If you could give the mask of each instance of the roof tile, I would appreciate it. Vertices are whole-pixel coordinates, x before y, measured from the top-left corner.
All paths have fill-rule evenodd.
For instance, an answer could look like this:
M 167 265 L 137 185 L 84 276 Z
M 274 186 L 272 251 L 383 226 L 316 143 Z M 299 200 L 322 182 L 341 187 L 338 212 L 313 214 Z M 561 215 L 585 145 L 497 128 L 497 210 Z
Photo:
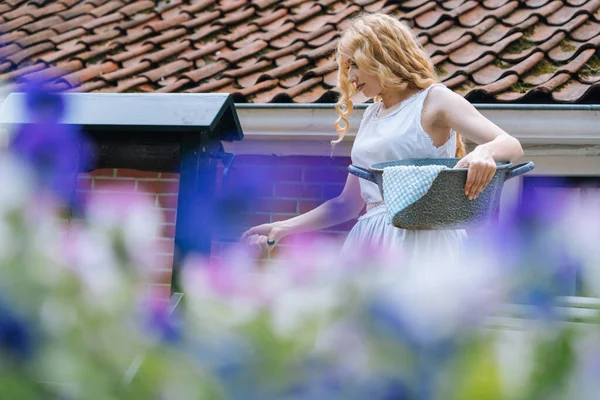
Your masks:
M 281 8 L 273 12 L 269 13 L 262 17 L 258 18 L 254 20 L 254 23 L 259 26 L 264 26 L 269 24 L 278 19 L 283 17 L 287 15 L 288 11 L 284 8 Z
M 64 33 L 71 30 L 82 26 L 86 23 L 94 19 L 94 17 L 90 15 L 84 14 L 66 21 L 52 26 L 52 29 L 56 31 L 60 34 Z
M 154 2 L 150 0 L 139 0 L 134 2 L 130 3 L 119 9 L 119 12 L 127 16 L 131 16 L 143 11 L 152 9 L 154 6 Z
M 41 53 L 54 49 L 54 44 L 50 42 L 41 43 L 12 54 L 5 59 L 16 65 L 20 64 L 22 61 L 26 60 L 32 56 Z
M 116 22 L 120 21 L 123 17 L 122 13 L 117 12 L 110 14 L 100 17 L 99 17 L 90 21 L 83 25 L 84 29 L 91 31 L 101 26 L 110 24 Z
M 379 11 L 395 15 L 414 29 L 419 42 L 432 57 L 443 83 L 462 95 L 481 101 L 589 101 L 600 94 L 599 48 L 600 44 L 600 0 L 409 0 L 400 2 L 389 0 L 221 0 L 142 0 L 60 0 L 51 2 L 43 0 L 6 0 L 0 3 L 0 57 L 6 61 L 0 65 L 0 78 L 16 80 L 45 75 L 54 88 L 72 91 L 87 91 L 232 92 L 236 101 L 275 102 L 334 101 L 337 70 L 334 54 L 340 31 L 349 25 L 348 18 L 357 12 Z M 356 94 L 353 99 L 365 101 L 364 96 Z
M 600 23 L 588 19 L 584 24 L 580 26 L 570 34 L 571 38 L 577 41 L 581 41 L 583 42 L 587 41 L 600 34 Z
M 216 2 L 216 0 L 198 0 L 190 2 L 191 4 L 182 8 L 182 11 L 187 12 L 191 14 L 193 14 L 203 10 L 208 7 L 214 5 Z
M 52 27 L 57 24 L 64 22 L 62 18 L 58 16 L 50 16 L 45 18 L 44 18 L 20 27 L 20 29 L 25 31 L 31 34 L 47 28 Z
M 56 36 L 56 32 L 49 29 L 47 29 L 34 34 L 26 36 L 20 39 L 14 41 L 15 43 L 24 48 L 50 39 Z
M 193 93 L 205 93 L 213 91 L 234 82 L 232 78 L 222 78 L 220 79 L 211 81 L 188 90 L 188 92 Z
M 554 13 L 547 17 L 547 22 L 551 25 L 561 25 L 571 20 L 576 16 L 582 13 L 590 14 L 600 6 L 600 0 L 592 0 L 581 6 L 575 7 L 564 6 L 558 10 Z
M 223 71 L 228 67 L 228 63 L 222 60 L 217 61 L 217 62 L 210 64 L 204 66 L 199 69 L 184 74 L 185 77 L 196 83 L 202 80 L 210 77 L 219 73 Z
M 277 86 L 280 80 L 274 79 L 269 79 L 271 80 L 266 80 L 256 84 L 252 86 L 241 90 L 239 93 L 246 97 L 253 95 L 259 92 L 271 89 Z
M 160 3 L 155 9 L 156 13 L 160 14 L 164 13 L 169 10 L 176 8 L 185 3 L 181 0 L 169 0 L 171 1 L 166 1 L 160 2 Z
M 28 15 L 24 15 L 20 17 L 9 21 L 4 23 L 0 26 L 0 30 L 4 33 L 6 33 L 10 32 L 15 29 L 19 28 L 25 25 L 34 21 L 34 18 Z
M 223 0 L 219 3 L 223 3 L 218 7 L 225 13 L 228 13 L 232 11 L 236 10 L 245 5 L 246 5 L 247 1 L 245 0 Z
M 264 49 L 268 46 L 267 42 L 263 40 L 258 40 L 240 49 L 235 51 L 220 55 L 219 58 L 224 59 L 232 63 L 237 61 L 248 57 L 254 54 L 259 52 Z
M 83 44 L 79 44 L 74 46 L 65 48 L 60 50 L 56 52 L 52 52 L 45 54 L 40 57 L 40 61 L 41 60 L 48 63 L 53 63 L 65 59 L 70 56 L 78 53 L 86 49 L 86 46 Z
M 89 3 L 84 3 L 68 9 L 60 13 L 60 16 L 66 21 L 79 16 L 90 13 L 94 9 L 94 5 Z
M 123 31 L 133 28 L 137 27 L 155 19 L 157 15 L 155 12 L 152 12 L 147 14 L 137 14 L 132 18 L 121 23 L 117 28 Z
M 37 68 L 32 68 L 32 71 L 25 72 L 21 75 L 21 79 L 25 80 L 36 79 L 42 79 L 48 80 L 55 79 L 67 74 L 77 71 L 83 67 L 83 63 L 78 60 L 73 60 L 63 64 L 46 68 L 45 69 L 44 63 L 36 63 L 31 67 L 39 67 Z
M 64 81 L 68 83 L 72 87 L 77 86 L 83 83 L 91 80 L 105 73 L 109 73 L 114 71 L 118 69 L 118 64 L 111 62 L 107 62 L 98 65 L 94 65 L 87 68 L 76 71 L 62 77 L 58 79 L 59 82 Z
M 15 43 L 12 43 L 6 46 L 0 47 L 0 62 L 4 62 L 4 59 L 13 54 L 17 53 L 22 50 L 22 47 Z
M 258 31 L 259 29 L 257 25 L 253 24 L 247 24 L 249 25 L 244 25 L 238 28 L 234 31 L 227 35 L 222 37 L 221 39 L 229 43 L 233 47 L 238 48 L 242 48 L 246 43 L 240 39 L 244 38 L 249 39 L 248 35 Z M 249 41 L 251 42 L 257 39 L 254 39 Z
M 528 19 L 530 16 L 535 15 L 543 19 L 544 18 L 553 13 L 562 7 L 562 2 L 559 0 L 555 0 L 550 2 L 539 8 L 529 9 L 518 9 L 514 12 L 507 18 L 503 22 L 509 25 L 514 26 Z
M 148 53 L 153 50 L 155 46 L 151 44 L 144 44 L 146 45 L 139 46 L 125 52 L 113 55 L 108 58 L 118 63 L 120 63 L 129 60 L 137 56 L 143 55 Z
M 187 60 L 192 61 L 196 60 L 205 56 L 217 54 L 220 50 L 226 47 L 226 43 L 222 41 L 208 45 L 204 45 L 200 48 L 196 50 L 189 52 L 184 52 L 180 57 Z
M 226 17 L 219 20 L 220 24 L 225 26 L 238 24 L 246 20 L 251 17 L 255 14 L 255 9 L 251 7 L 245 10 L 230 14 L 229 13 Z
M 186 49 L 190 47 L 191 45 L 189 41 L 184 41 L 172 46 L 167 46 L 161 50 L 156 52 L 147 54 L 147 56 L 141 59 L 142 61 L 147 60 L 153 63 L 158 63 L 177 54 L 182 52 Z
M 182 59 L 177 60 L 149 71 L 145 72 L 140 75 L 146 77 L 149 81 L 156 82 L 162 78 L 167 77 L 173 74 L 191 67 L 192 66 L 192 62 Z
M 6 34 L 0 36 L 0 45 L 4 45 L 9 44 L 27 36 L 28 35 L 26 32 L 20 31 L 13 31 L 13 32 Z
M 203 25 L 209 22 L 211 22 L 217 19 L 222 15 L 220 11 L 213 11 L 211 12 L 205 12 L 201 14 L 197 17 L 184 22 L 182 25 L 183 26 L 188 29 L 192 29 Z M 221 29 L 220 27 L 204 27 L 207 28 L 216 28 Z
M 107 44 L 107 45 L 85 52 L 77 54 L 74 58 L 82 61 L 89 62 L 99 57 L 103 57 L 104 56 L 109 55 L 115 51 L 119 47 L 114 44 Z
M 310 59 L 315 59 L 331 55 L 335 51 L 337 47 L 337 41 L 335 42 L 331 42 L 317 48 L 313 50 L 310 50 L 302 53 L 297 57 L 306 57 Z
M 101 6 L 96 8 L 89 13 L 97 18 L 99 18 L 109 14 L 114 11 L 120 8 L 124 5 L 121 1 L 115 0 L 111 0 Z
M 7 20 L 10 20 L 18 18 L 23 16 L 28 15 L 32 17 L 32 19 L 35 19 L 35 17 L 31 15 L 36 9 L 37 11 L 37 7 L 32 7 L 27 5 L 22 7 L 16 8 L 11 11 L 2 13 L 4 14 L 1 16 Z M 9 9 L 11 8 L 6 8 Z
M 322 7 L 316 4 L 315 4 L 307 10 L 299 14 L 294 15 L 291 20 L 297 24 L 299 24 L 314 17 L 319 14 L 322 10 Z
M 110 30 L 94 35 L 85 36 L 79 41 L 89 46 L 97 43 L 104 42 L 117 37 L 120 36 L 120 32 L 116 30 Z
M 174 27 L 182 24 L 190 19 L 190 16 L 186 13 L 182 13 L 174 17 L 166 20 L 162 20 L 151 23 L 146 26 L 151 29 L 155 32 L 161 32 Z
M 151 63 L 148 61 L 143 61 L 139 63 L 125 68 L 122 68 L 111 72 L 103 74 L 102 79 L 109 82 L 115 82 L 119 80 L 146 70 L 151 67 Z
M 16 69 L 10 72 L 5 73 L 0 76 L 0 82 L 13 81 L 19 81 L 22 77 L 36 72 L 36 71 L 40 71 L 45 72 L 46 70 L 46 66 L 44 62 L 37 62 L 32 65 L 20 69 Z

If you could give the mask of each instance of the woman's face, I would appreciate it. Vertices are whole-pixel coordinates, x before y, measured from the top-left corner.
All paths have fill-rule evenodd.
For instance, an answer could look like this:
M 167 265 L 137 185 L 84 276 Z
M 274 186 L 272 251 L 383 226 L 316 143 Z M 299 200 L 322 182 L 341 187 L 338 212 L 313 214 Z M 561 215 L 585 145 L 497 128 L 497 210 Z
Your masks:
M 361 92 L 368 98 L 372 98 L 381 94 L 383 90 L 377 75 L 371 74 L 361 70 L 356 64 L 353 58 L 346 58 L 346 62 L 349 66 L 348 77 L 350 82 L 356 84 L 357 92 Z

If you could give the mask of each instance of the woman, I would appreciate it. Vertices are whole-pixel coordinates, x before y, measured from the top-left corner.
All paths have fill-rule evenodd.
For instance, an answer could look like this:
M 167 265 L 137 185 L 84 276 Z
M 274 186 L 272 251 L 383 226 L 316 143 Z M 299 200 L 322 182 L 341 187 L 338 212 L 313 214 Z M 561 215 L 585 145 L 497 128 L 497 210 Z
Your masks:
M 474 200 L 490 181 L 495 172 L 496 161 L 511 161 L 524 155 L 520 143 L 484 117 L 464 98 L 438 83 L 433 64 L 410 30 L 398 20 L 382 13 L 358 17 L 340 39 L 337 49 L 339 99 L 336 109 L 340 118 L 335 122 L 340 142 L 349 127 L 347 117 L 352 111 L 351 97 L 358 91 L 368 98 L 374 98 L 374 102 L 365 110 L 351 154 L 352 163 L 366 168 L 375 163 L 411 158 L 461 158 L 456 167 L 468 168 L 465 196 Z M 243 237 L 250 244 L 259 246 L 266 250 L 269 245 L 288 235 L 323 229 L 356 218 L 366 203 L 367 211 L 359 220 L 349 234 L 344 245 L 344 251 L 351 251 L 362 245 L 375 245 L 390 249 L 402 248 L 409 256 L 434 250 L 440 254 L 453 255 L 466 236 L 464 230 L 430 231 L 412 231 L 400 229 L 388 224 L 386 220 L 386 209 L 377 185 L 349 174 L 344 189 L 339 196 L 302 215 L 284 221 L 257 226 L 244 233 Z M 479 146 L 466 156 L 464 146 L 458 132 Z

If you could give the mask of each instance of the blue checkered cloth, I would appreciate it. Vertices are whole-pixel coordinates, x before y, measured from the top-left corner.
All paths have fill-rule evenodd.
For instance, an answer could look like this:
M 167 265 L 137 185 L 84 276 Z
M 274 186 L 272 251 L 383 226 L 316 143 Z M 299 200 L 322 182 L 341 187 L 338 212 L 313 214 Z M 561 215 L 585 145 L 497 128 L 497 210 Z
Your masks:
M 406 208 L 427 193 L 437 176 L 441 171 L 449 168 L 444 165 L 436 165 L 414 166 L 409 165 L 407 166 L 392 166 L 384 168 L 382 177 L 383 189 L 383 198 L 388 211 L 388 225 L 392 222 L 394 215 Z

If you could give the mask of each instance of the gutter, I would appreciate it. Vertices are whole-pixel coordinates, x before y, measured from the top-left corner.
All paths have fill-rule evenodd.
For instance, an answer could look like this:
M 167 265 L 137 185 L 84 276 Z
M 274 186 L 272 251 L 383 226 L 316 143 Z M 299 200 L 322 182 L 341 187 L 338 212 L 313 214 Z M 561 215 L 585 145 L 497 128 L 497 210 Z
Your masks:
M 314 155 L 321 156 L 332 156 L 331 140 L 337 138 L 333 125 L 337 118 L 333 104 L 235 104 L 236 108 L 245 137 L 241 142 L 225 143 L 226 149 L 236 154 Z M 525 148 L 534 147 L 539 151 L 540 146 L 600 146 L 600 105 L 477 104 L 475 106 L 482 114 L 507 132 L 519 139 Z M 357 104 L 349 118 L 351 126 L 345 138 L 333 151 L 334 156 L 348 156 L 364 110 L 369 104 Z

